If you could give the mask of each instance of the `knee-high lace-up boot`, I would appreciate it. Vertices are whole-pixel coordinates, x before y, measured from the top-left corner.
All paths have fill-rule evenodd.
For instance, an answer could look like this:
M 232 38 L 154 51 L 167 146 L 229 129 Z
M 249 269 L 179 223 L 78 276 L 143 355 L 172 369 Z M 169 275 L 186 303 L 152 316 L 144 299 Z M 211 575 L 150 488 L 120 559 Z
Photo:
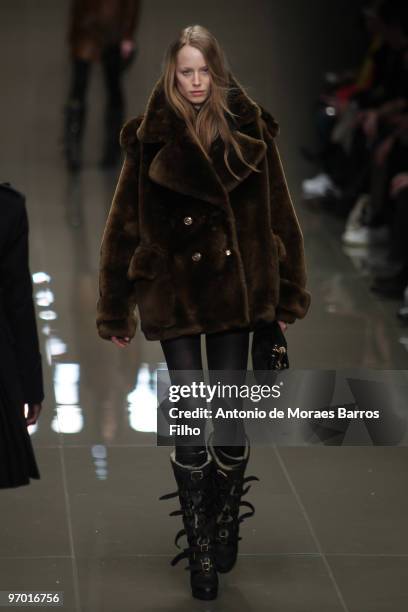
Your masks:
M 207 461 L 200 467 L 185 466 L 175 461 L 174 454 L 171 454 L 171 462 L 178 488 L 176 492 L 161 496 L 160 499 L 168 499 L 179 496 L 180 510 L 172 511 L 169 516 L 181 515 L 183 520 L 184 528 L 177 533 L 174 543 L 178 546 L 179 538 L 183 535 L 187 536 L 188 546 L 172 560 L 171 564 L 174 565 L 184 558 L 188 558 L 189 564 L 186 569 L 190 569 L 190 581 L 193 597 L 204 600 L 211 600 L 216 598 L 218 590 L 218 578 L 214 560 L 214 538 L 215 522 L 213 512 L 213 463 L 211 457 L 207 454 Z
M 209 437 L 209 449 L 215 464 L 214 478 L 216 517 L 215 550 L 215 562 L 217 570 L 221 573 L 225 573 L 231 570 L 236 563 L 238 551 L 238 542 L 242 539 L 239 535 L 240 524 L 245 519 L 254 515 L 255 509 L 253 505 L 247 501 L 241 501 L 242 496 L 247 493 L 251 485 L 243 486 L 252 481 L 259 481 L 258 477 L 252 476 L 244 477 L 245 472 L 249 458 L 249 440 L 247 439 L 243 457 L 234 457 L 225 453 L 221 448 L 212 446 L 212 436 Z M 246 507 L 251 510 L 239 516 L 240 507 Z

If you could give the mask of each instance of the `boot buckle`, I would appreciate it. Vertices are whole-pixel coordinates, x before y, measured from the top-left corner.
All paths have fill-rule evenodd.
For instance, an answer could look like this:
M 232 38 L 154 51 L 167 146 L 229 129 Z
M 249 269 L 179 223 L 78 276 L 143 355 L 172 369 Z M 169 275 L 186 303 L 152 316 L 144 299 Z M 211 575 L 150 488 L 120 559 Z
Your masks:
M 200 535 L 197 540 L 197 544 L 200 548 L 201 552 L 208 552 L 209 548 L 209 542 L 208 538 L 204 538 L 202 539 Z
M 203 479 L 203 471 L 201 470 L 192 470 L 191 473 L 191 480 L 197 481 Z
M 218 531 L 219 538 L 225 540 L 228 538 L 229 533 L 227 529 L 223 528 Z
M 210 570 L 212 566 L 211 562 L 209 558 L 206 558 L 201 560 L 202 569 L 207 572 L 210 571 Z

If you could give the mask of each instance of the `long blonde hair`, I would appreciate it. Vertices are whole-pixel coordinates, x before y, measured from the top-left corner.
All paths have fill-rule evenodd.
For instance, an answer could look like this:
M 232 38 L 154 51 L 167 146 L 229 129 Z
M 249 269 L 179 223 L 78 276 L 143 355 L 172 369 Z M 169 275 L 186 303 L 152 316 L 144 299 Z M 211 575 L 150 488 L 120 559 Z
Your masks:
M 241 178 L 232 171 L 228 161 L 229 152 L 232 146 L 239 159 L 248 167 L 259 173 L 259 170 L 244 159 L 239 143 L 235 139 L 226 119 L 225 113 L 231 117 L 235 116 L 228 107 L 228 94 L 230 90 L 229 75 L 226 58 L 216 38 L 205 28 L 199 25 L 193 25 L 185 28 L 180 32 L 178 37 L 169 45 L 163 62 L 163 79 L 164 91 L 167 102 L 177 115 L 183 119 L 192 138 L 202 150 L 205 156 L 209 159 L 209 151 L 212 143 L 219 135 L 225 145 L 224 156 L 224 162 L 230 173 L 236 178 Z M 177 54 L 184 45 L 189 45 L 199 50 L 205 59 L 209 70 L 211 87 L 209 95 L 197 116 L 193 107 L 179 91 L 176 85 L 176 76 Z

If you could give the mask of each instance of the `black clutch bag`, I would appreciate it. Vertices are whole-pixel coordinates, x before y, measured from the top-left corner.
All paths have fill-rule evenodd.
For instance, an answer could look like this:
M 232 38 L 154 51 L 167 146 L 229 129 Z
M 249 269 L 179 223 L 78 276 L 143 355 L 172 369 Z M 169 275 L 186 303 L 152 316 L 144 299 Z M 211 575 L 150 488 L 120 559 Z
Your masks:
M 276 320 L 270 323 L 266 323 L 254 330 L 252 345 L 252 359 L 254 371 L 273 370 L 281 370 L 289 368 L 289 363 L 287 349 L 287 342 L 279 324 Z

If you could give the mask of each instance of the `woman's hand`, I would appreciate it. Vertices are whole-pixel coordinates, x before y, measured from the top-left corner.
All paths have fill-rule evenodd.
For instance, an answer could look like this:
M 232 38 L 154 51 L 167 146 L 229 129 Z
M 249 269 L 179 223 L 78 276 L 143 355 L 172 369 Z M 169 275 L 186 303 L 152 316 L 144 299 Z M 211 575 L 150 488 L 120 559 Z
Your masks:
M 278 323 L 283 333 L 284 332 L 285 332 L 287 328 L 287 323 L 283 321 L 278 320 Z
M 378 166 L 382 166 L 385 162 L 390 153 L 395 142 L 395 138 L 391 135 L 383 140 L 376 148 L 374 154 L 375 161 Z
M 363 111 L 362 115 L 362 128 L 367 137 L 372 140 L 376 137 L 378 126 L 378 118 L 379 120 L 378 113 L 374 110 L 366 110 L 368 111 Z
M 391 197 L 395 197 L 404 189 L 408 188 L 408 173 L 406 172 L 396 174 L 391 181 L 390 192 Z
M 122 58 L 126 60 L 130 56 L 134 49 L 135 45 L 133 41 L 134 40 L 130 40 L 126 39 L 128 40 L 122 40 L 120 44 L 121 54 Z
M 26 418 L 26 426 L 33 425 L 37 422 L 42 408 L 42 404 L 40 403 L 34 403 L 30 404 L 29 402 L 28 406 L 28 410 Z
M 110 338 L 114 344 L 119 347 L 124 347 L 128 346 L 130 342 L 130 338 L 128 337 L 120 338 L 122 337 L 116 337 L 114 336 Z

